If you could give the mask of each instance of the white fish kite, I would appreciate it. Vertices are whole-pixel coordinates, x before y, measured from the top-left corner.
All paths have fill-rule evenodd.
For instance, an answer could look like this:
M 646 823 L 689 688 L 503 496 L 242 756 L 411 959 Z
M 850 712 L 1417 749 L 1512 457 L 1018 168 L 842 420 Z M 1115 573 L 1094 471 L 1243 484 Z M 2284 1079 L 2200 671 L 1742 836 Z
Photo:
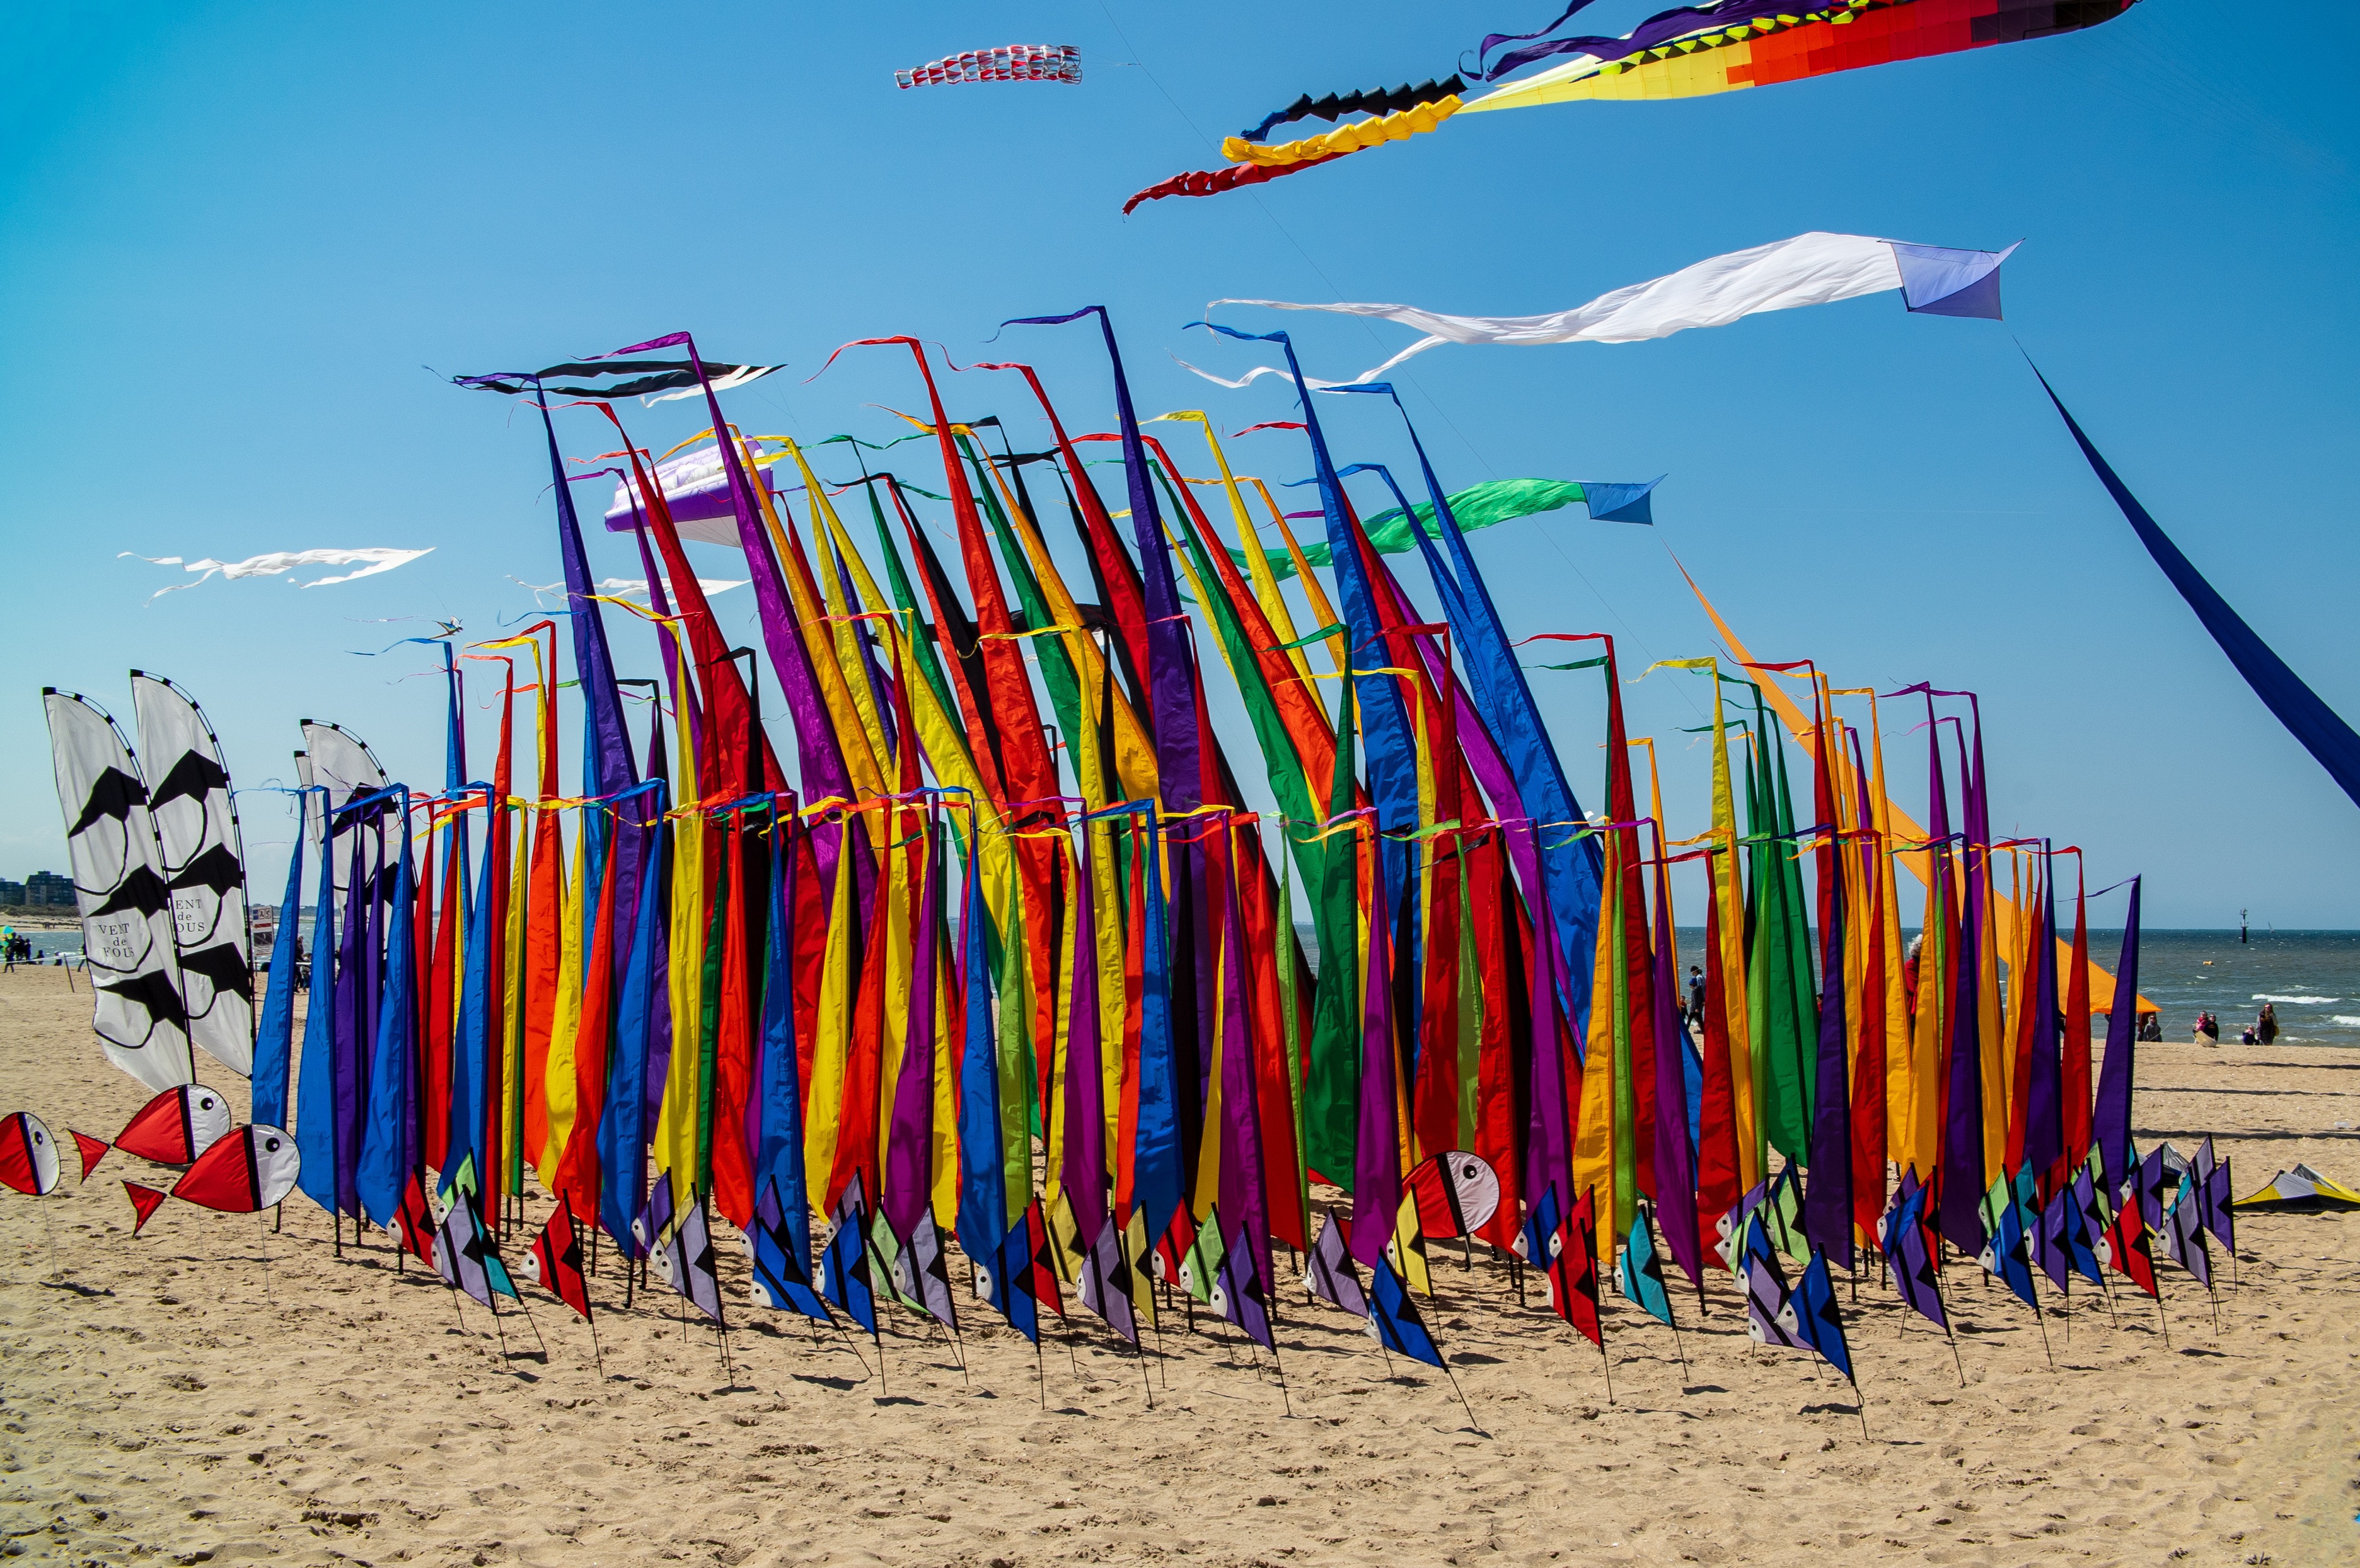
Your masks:
M 137 558 L 154 564 L 179 566 L 188 572 L 201 573 L 193 582 L 173 584 L 150 596 L 150 601 L 169 593 L 191 588 L 217 574 L 232 579 L 282 575 L 297 568 L 320 565 L 359 565 L 360 570 L 292 584 L 303 588 L 344 583 L 387 572 L 432 552 L 432 546 L 420 550 L 386 548 L 327 549 L 263 553 L 233 562 L 208 558 L 190 561 L 180 557 L 148 558 L 130 551 L 118 552 L 118 558 Z
M 1726 325 L 1749 315 L 1901 289 L 1910 311 L 2000 320 L 1999 267 L 2016 246 L 1997 252 L 1942 248 L 1865 236 L 1814 232 L 1771 244 L 1709 258 L 1668 275 L 1617 289 L 1569 310 L 1524 317 L 1448 316 L 1402 304 L 1354 303 L 1310 304 L 1262 299 L 1218 299 L 1207 306 L 1251 305 L 1286 310 L 1313 310 L 1391 320 L 1428 334 L 1388 360 L 1346 383 L 1306 378 L 1312 388 L 1367 383 L 1413 356 L 1445 343 L 1530 345 L 1579 342 L 1628 343 L 1664 337 L 1687 329 Z M 1181 361 L 1185 367 L 1224 387 L 1240 388 L 1262 376 L 1285 374 L 1277 366 L 1262 365 L 1235 379 L 1218 376 Z

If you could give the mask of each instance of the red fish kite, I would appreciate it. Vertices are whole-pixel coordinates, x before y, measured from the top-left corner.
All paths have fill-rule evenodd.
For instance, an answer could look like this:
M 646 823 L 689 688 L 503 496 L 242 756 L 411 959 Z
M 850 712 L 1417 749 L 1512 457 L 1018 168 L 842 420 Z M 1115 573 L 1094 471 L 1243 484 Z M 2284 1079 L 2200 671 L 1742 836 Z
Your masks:
M 0 1183 L 31 1196 L 42 1196 L 57 1188 L 60 1174 L 54 1138 L 44 1123 L 30 1112 L 18 1112 L 0 1121 Z
M 300 1162 L 293 1137 L 279 1127 L 251 1124 L 212 1144 L 171 1189 L 170 1195 L 202 1207 L 232 1214 L 253 1213 L 276 1206 L 295 1189 Z
M 1498 1176 L 1482 1158 L 1460 1149 L 1437 1155 L 1412 1173 L 1408 1185 L 1416 1203 L 1419 1230 L 1428 1238 L 1471 1236 L 1493 1216 L 1500 1201 Z
M 593 1315 L 584 1269 L 583 1247 L 569 1201 L 561 1193 L 556 1209 L 531 1245 L 525 1260 L 526 1277 L 558 1297 L 586 1321 Z
M 430 1266 L 433 1264 L 433 1245 L 438 1225 L 418 1173 L 413 1171 L 398 1210 L 387 1227 L 399 1246 Z
M 114 1147 L 158 1164 L 190 1166 L 231 1130 L 231 1114 L 226 1098 L 218 1092 L 199 1084 L 183 1084 L 160 1092 L 133 1117 L 114 1141 Z

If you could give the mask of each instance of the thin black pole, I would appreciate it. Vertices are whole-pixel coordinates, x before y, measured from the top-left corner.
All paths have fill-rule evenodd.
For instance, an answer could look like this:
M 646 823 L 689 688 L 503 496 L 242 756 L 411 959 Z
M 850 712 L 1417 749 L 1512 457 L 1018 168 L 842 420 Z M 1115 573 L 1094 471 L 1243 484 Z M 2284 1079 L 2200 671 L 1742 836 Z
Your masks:
M 1448 1366 L 1446 1358 L 1440 1365 L 1449 1381 L 1455 1394 L 1459 1397 L 1467 1414 L 1470 1427 L 1480 1431 L 1480 1425 L 1466 1397 L 1454 1374 Z M 1441 1354 L 1437 1347 L 1437 1356 Z
M 539 1329 L 537 1322 L 530 1312 L 529 1306 L 519 1295 L 517 1299 L 519 1310 L 524 1314 L 529 1326 L 533 1330 L 543 1357 L 544 1366 L 550 1365 L 551 1359 L 545 1339 Z
M 1943 1299 L 1938 1272 L 1933 1286 L 1938 1302 L 1943 1309 L 1943 1326 L 1946 1337 L 1953 1353 L 1955 1364 L 1961 1389 L 1968 1386 L 1963 1370 L 1963 1363 L 1960 1354 L 1953 1324 L 1951 1309 Z

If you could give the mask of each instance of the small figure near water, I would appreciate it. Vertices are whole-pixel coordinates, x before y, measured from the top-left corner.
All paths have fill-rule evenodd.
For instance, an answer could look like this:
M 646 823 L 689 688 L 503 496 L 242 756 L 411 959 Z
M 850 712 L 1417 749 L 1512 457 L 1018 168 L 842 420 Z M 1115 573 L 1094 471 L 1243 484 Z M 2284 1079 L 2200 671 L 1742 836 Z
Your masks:
M 2253 1031 L 2257 1038 L 2257 1042 L 2264 1045 L 2271 1044 L 2276 1039 L 2278 1029 L 2273 1003 L 2264 1002 Z
M 2136 1040 L 2142 1042 L 2161 1042 L 2163 1039 L 2159 1012 L 2147 1011 L 2137 1014 Z
M 2219 1042 L 2219 1028 L 2216 1017 L 2210 1010 L 2200 1011 L 2195 1026 L 2193 1043 L 2217 1046 Z

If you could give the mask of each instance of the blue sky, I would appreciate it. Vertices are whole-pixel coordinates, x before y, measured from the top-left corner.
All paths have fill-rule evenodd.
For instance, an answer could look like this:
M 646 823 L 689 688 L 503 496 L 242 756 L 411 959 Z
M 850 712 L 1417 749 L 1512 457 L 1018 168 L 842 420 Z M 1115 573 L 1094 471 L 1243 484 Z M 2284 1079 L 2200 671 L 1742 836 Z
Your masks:
M 10 687 L 0 717 L 0 877 L 64 865 L 37 688 L 75 688 L 127 714 L 126 668 L 169 673 L 206 702 L 242 784 L 283 779 L 302 716 L 344 721 L 412 779 L 440 780 L 440 712 L 423 649 L 355 658 L 445 615 L 488 637 L 557 574 L 545 461 L 522 410 L 433 376 L 533 365 L 689 327 L 711 356 L 791 364 L 731 405 L 749 430 L 884 437 L 923 394 L 903 356 L 863 350 L 806 385 L 839 342 L 893 332 L 1040 365 L 1071 426 L 1110 421 L 1104 362 L 1080 330 L 1017 329 L 983 352 L 998 321 L 1106 303 L 1143 407 L 1210 408 L 1225 430 L 1288 411 L 1275 385 L 1231 393 L 1190 377 L 1168 355 L 1234 371 L 1249 353 L 1182 330 L 1216 296 L 1398 300 L 1483 315 L 1554 310 L 1714 254 L 1819 228 L 1990 249 L 2024 239 L 2005 275 L 2006 324 L 1908 317 L 1889 295 L 1637 345 L 1435 351 L 1400 379 L 1448 485 L 1505 476 L 1666 480 L 1651 530 L 1557 514 L 1477 537 L 1512 629 L 1616 632 L 1628 670 L 1711 645 L 1666 551 L 1676 550 L 1763 659 L 1817 658 L 1848 684 L 1934 682 L 1983 692 L 1997 825 L 2084 844 L 2094 883 L 2143 870 L 2155 924 L 2360 927 L 2354 809 L 2253 699 L 2112 511 L 2026 370 L 2020 341 L 2175 539 L 2327 701 L 2357 716 L 2350 495 L 2360 121 L 2323 6 L 2152 0 L 2088 33 L 1676 104 L 1571 105 L 1483 116 L 1253 192 L 1119 211 L 1131 190 L 1218 158 L 1213 143 L 1296 96 L 1441 75 L 1485 32 L 1540 26 L 1551 5 L 1302 5 L 1248 14 L 1098 4 L 864 7 L 519 4 L 366 9 L 287 4 L 11 7 L 0 23 L 0 296 L 13 353 L 0 407 Z M 221 557 L 332 545 L 433 547 L 413 566 L 342 587 L 219 580 L 146 604 L 175 574 L 115 553 Z M 1017 41 L 1078 44 L 1084 84 L 895 90 L 891 71 L 962 49 Z M 1667 673 L 1625 689 L 1633 729 L 1662 734 L 1674 832 L 1703 827 L 1699 683 Z M 1593 676 L 1538 675 L 1577 787 L 1595 800 L 1601 705 Z M 1291 316 L 1313 374 L 1351 375 L 1409 341 L 1392 326 Z M 290 819 L 274 796 L 244 798 L 257 898 L 275 899 Z M 1374 399 L 1326 410 L 1342 459 L 1406 459 Z M 955 414 L 1026 413 L 1011 376 L 948 376 Z M 1240 465 L 1278 481 L 1308 472 L 1295 437 L 1238 441 Z M 702 422 L 682 403 L 628 414 L 635 440 L 667 446 Z M 571 453 L 613 444 L 579 411 L 560 428 Z M 630 551 L 597 539 L 601 573 L 638 576 Z M 1645 7 L 1599 0 L 1599 30 L 1627 28 Z M 627 673 L 653 673 L 650 650 L 620 630 Z M 1898 793 L 1916 809 L 1923 767 L 1897 763 Z M 749 592 L 719 604 L 749 632 Z

